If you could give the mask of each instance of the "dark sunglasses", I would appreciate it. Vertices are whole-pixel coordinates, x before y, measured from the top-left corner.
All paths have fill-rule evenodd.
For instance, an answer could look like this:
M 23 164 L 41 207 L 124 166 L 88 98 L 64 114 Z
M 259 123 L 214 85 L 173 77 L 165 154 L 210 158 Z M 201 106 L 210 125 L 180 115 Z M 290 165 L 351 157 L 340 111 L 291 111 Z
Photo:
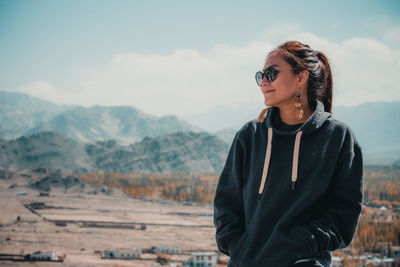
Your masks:
M 282 69 L 278 70 L 274 67 L 276 66 L 270 66 L 267 68 L 262 72 L 260 71 L 256 72 L 255 77 L 255 78 L 258 85 L 259 87 L 260 85 L 261 87 L 263 78 L 266 77 L 269 82 L 274 82 L 272 81 L 276 80 L 277 74 L 278 74 L 280 70 L 284 70 Z M 294 69 L 292 68 L 287 68 L 290 69 Z

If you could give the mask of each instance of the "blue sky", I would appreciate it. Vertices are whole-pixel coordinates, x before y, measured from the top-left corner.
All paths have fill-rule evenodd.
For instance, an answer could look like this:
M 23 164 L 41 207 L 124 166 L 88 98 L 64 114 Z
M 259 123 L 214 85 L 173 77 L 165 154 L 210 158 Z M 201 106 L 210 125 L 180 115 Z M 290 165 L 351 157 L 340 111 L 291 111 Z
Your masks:
M 270 48 L 291 37 L 296 37 L 324 51 L 329 51 L 328 55 L 337 67 L 338 87 L 354 86 L 347 74 L 365 67 L 364 60 L 381 68 L 391 68 L 395 71 L 384 79 L 394 80 L 387 83 L 387 95 L 376 100 L 394 100 L 396 81 L 395 72 L 399 70 L 400 1 L 288 1 L 287 5 L 279 1 L 77 1 L 13 1 L 1 0 L 0 8 L 0 90 L 21 91 L 62 104 L 100 105 L 134 105 L 148 112 L 177 114 L 186 112 L 190 105 L 175 108 L 153 100 L 157 98 L 175 98 L 178 102 L 199 102 L 199 106 L 209 109 L 221 104 L 226 105 L 233 104 L 238 105 L 248 90 L 256 92 L 253 72 L 262 65 L 265 56 Z M 217 79 L 231 79 L 224 73 L 230 71 L 237 77 L 241 75 L 252 78 L 227 82 L 225 91 L 221 89 L 221 95 L 213 94 L 215 84 L 221 82 Z M 352 102 L 352 96 L 343 94 L 338 104 L 348 105 L 357 104 L 376 99 L 365 98 Z M 211 67 L 218 66 L 202 80 L 188 77 L 200 74 Z M 359 58 L 349 59 L 354 54 L 352 48 L 365 46 L 369 48 L 360 52 Z M 363 57 L 385 50 L 385 60 Z M 252 92 L 243 102 L 253 102 L 263 97 Z M 363 77 L 376 71 L 368 67 L 356 77 Z M 204 98 L 187 92 L 204 91 L 211 96 Z M 243 58 L 259 58 L 259 62 L 253 61 L 239 61 Z M 375 85 L 368 89 L 370 93 L 380 89 Z M 261 49 L 259 54 L 251 54 L 254 47 Z M 232 56 L 238 59 L 231 62 L 234 66 L 227 64 Z M 229 94 L 226 103 L 218 100 Z M 239 89 L 247 86 L 251 79 L 250 89 Z M 161 72 L 170 73 L 165 77 Z M 158 105 L 160 109 L 154 109 L 154 105 Z M 350 64 L 356 69 L 347 68 Z M 219 87 L 225 87 L 222 81 Z M 189 94 L 181 98 L 182 93 Z M 361 87 L 356 92 L 366 89 Z

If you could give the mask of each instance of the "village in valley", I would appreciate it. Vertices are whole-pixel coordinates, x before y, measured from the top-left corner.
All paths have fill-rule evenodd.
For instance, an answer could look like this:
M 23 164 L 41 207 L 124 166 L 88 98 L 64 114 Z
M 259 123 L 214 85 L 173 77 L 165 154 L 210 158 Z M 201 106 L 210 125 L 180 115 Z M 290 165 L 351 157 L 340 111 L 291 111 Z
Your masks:
M 187 201 L 179 201 L 156 197 L 133 197 L 116 186 L 96 186 L 88 182 L 90 175 L 83 179 L 76 176 L 42 168 L 17 172 L 0 170 L 1 209 L 2 213 L 0 224 L 0 263 L 15 266 L 105 266 L 226 266 L 230 258 L 218 251 L 215 239 L 215 229 L 213 225 L 213 204 Z M 400 265 L 400 246 L 380 241 L 379 232 L 391 236 L 399 226 L 400 207 L 392 204 L 378 205 L 374 202 L 365 202 L 363 208 L 358 229 L 351 246 L 333 252 L 332 266 L 383 266 L 394 267 Z M 361 248 L 373 244 L 373 249 Z M 369 227 L 373 224 L 379 227 Z
M 218 253 L 214 237 L 215 232 L 212 221 L 212 205 L 199 205 L 189 202 L 180 203 L 156 198 L 133 198 L 117 189 L 104 187 L 98 188 L 91 186 L 80 179 L 66 176 L 59 179 L 46 169 L 42 168 L 37 170 L 15 173 L 0 171 L 0 202 L 2 212 L 0 224 L 0 265 L 27 266 L 79 266 L 225 266 L 228 258 Z M 33 181 L 40 182 L 43 187 L 49 186 L 50 190 L 39 190 L 27 186 L 28 180 L 31 185 Z

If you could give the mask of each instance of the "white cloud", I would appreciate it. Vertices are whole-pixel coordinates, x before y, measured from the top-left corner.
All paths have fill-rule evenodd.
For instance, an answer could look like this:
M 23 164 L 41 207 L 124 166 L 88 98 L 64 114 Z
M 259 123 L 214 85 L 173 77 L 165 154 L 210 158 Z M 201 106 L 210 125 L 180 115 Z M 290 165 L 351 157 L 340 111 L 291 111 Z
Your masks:
M 274 27 L 267 29 L 261 37 L 262 41 L 250 43 L 241 47 L 236 47 L 226 44 L 220 44 L 208 51 L 202 52 L 194 50 L 177 50 L 173 53 L 166 55 L 154 54 L 122 53 L 114 56 L 106 68 L 94 69 L 87 73 L 80 92 L 67 92 L 58 90 L 46 83 L 35 83 L 20 88 L 19 90 L 59 103 L 90 105 L 132 105 L 144 111 L 157 115 L 173 113 L 177 115 L 199 113 L 219 105 L 238 106 L 248 103 L 263 103 L 263 97 L 254 81 L 254 73 L 262 67 L 266 56 L 269 51 L 284 40 L 298 40 L 308 44 L 314 49 L 325 52 L 332 64 L 335 85 L 334 90 L 334 105 L 356 105 L 367 101 L 400 100 L 399 80 L 397 76 L 400 71 L 400 51 L 389 47 L 380 41 L 364 38 L 355 38 L 335 43 L 301 30 L 298 26 L 288 24 L 278 28 Z
M 399 92 L 400 93 L 398 73 L 400 73 L 400 51 L 391 49 L 385 45 L 377 41 L 369 39 L 353 38 L 342 43 L 342 57 L 338 57 L 338 63 L 342 68 L 339 73 L 341 78 L 337 83 L 340 92 L 339 99 L 343 104 L 352 105 L 370 101 L 383 101 L 400 100 Z
M 94 103 L 104 105 L 132 105 L 148 112 L 159 115 L 169 113 L 181 114 L 194 113 L 206 110 L 221 104 L 238 105 L 244 101 L 252 101 L 262 96 L 255 82 L 254 73 L 261 68 L 267 51 L 273 47 L 266 43 L 252 43 L 244 47 L 233 47 L 226 45 L 217 45 L 211 50 L 204 53 L 193 50 L 178 50 L 169 55 L 142 55 L 135 53 L 129 53 L 119 54 L 114 57 L 107 68 L 92 72 L 83 85 L 83 91 L 79 94 L 79 98 L 82 103 Z

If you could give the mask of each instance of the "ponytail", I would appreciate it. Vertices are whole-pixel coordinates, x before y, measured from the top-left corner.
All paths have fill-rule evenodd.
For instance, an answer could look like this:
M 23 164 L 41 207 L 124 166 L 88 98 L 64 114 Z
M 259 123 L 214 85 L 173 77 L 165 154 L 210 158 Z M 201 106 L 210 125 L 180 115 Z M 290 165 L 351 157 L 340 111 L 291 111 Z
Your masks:
M 321 51 L 316 51 L 316 54 L 318 58 L 319 63 L 321 67 L 321 75 L 320 77 L 324 84 L 324 89 L 322 93 L 318 98 L 324 105 L 326 113 L 327 112 L 332 113 L 332 94 L 333 84 L 331 68 L 327 58 L 324 53 L 320 52 Z

